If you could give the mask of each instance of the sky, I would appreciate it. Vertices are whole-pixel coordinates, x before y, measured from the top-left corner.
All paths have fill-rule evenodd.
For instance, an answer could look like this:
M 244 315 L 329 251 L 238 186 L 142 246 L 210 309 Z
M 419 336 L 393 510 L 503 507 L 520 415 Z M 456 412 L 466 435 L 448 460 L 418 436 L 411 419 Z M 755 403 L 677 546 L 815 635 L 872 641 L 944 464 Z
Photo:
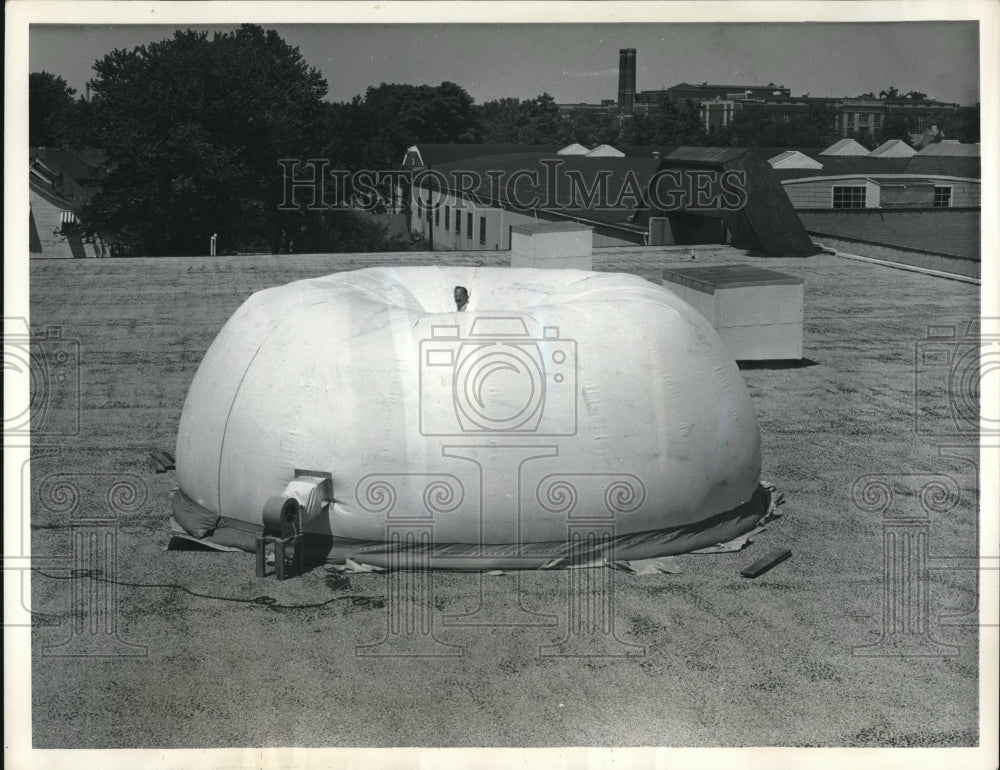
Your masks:
M 974 22 L 803 23 L 595 24 L 420 24 L 398 25 L 262 24 L 277 30 L 288 43 L 299 48 L 305 60 L 323 73 L 329 85 L 328 100 L 345 101 L 382 82 L 436 85 L 448 79 L 464 87 L 478 103 L 507 96 L 530 98 L 547 91 L 558 102 L 596 102 L 617 97 L 618 50 L 637 48 L 637 90 L 664 88 L 681 82 L 765 85 L 772 82 L 790 88 L 793 95 L 852 96 L 893 86 L 904 92 L 917 89 L 938 100 L 972 104 L 979 101 L 978 23 Z M 59 74 L 82 95 L 94 62 L 115 48 L 131 48 L 170 36 L 175 28 L 231 31 L 233 25 L 31 25 L 29 36 L 29 70 Z

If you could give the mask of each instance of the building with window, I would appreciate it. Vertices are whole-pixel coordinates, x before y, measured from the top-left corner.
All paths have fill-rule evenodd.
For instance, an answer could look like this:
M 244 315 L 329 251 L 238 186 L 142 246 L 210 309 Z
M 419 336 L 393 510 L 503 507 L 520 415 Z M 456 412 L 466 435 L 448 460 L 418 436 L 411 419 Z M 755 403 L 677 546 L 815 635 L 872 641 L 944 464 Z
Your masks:
M 516 152 L 471 157 L 464 148 L 460 160 L 435 165 L 430 173 L 414 177 L 410 201 L 410 230 L 441 250 L 504 250 L 510 248 L 511 231 L 517 226 L 540 222 L 576 222 L 593 228 L 593 248 L 640 245 L 728 243 L 777 256 L 803 256 L 813 249 L 784 191 L 767 164 L 748 150 L 737 148 L 676 147 L 602 147 L 587 154 L 547 152 L 528 147 Z M 434 155 L 432 148 L 411 148 L 406 157 Z M 728 189 L 719 181 L 726 172 L 735 174 Z M 735 199 L 735 204 L 722 201 L 723 194 Z M 742 186 L 747 190 L 746 200 L 741 197 Z
M 844 252 L 975 276 L 979 274 L 981 215 L 979 145 L 945 141 L 929 145 L 918 152 L 890 143 L 864 155 L 853 154 L 860 145 L 847 138 L 819 153 L 804 151 L 803 156 L 815 164 L 791 161 L 785 153 L 768 159 L 807 231 L 818 242 Z
M 844 137 L 854 137 L 869 142 L 878 139 L 885 123 L 890 119 L 901 118 L 911 133 L 917 136 L 956 114 L 960 108 L 957 103 L 941 102 L 929 97 L 913 98 L 897 95 L 876 97 L 870 94 L 856 97 L 813 97 L 808 94 L 793 96 L 789 88 L 775 84 L 723 84 L 682 82 L 670 87 L 636 91 L 637 53 L 635 49 L 621 49 L 619 53 L 619 83 L 617 100 L 607 99 L 597 103 L 559 104 L 563 117 L 578 111 L 617 114 L 624 119 L 636 114 L 648 113 L 666 103 L 691 103 L 698 106 L 700 122 L 706 132 L 719 131 L 729 126 L 741 111 L 750 107 L 761 107 L 775 124 L 791 124 L 816 105 L 830 107 L 833 114 L 830 130 Z
M 80 155 L 63 149 L 36 147 L 29 150 L 29 254 L 34 257 L 57 258 L 78 258 L 106 256 L 105 244 L 100 237 L 92 238 L 85 236 L 78 215 L 80 209 L 100 188 L 100 166 L 104 161 L 104 154 L 99 151 L 88 151 Z
M 946 142 L 930 145 L 918 152 L 898 140 L 892 140 L 863 155 L 856 154 L 855 148 L 864 149 L 852 140 L 845 139 L 818 153 L 807 151 L 799 152 L 800 162 L 795 163 L 784 153 L 767 158 L 795 209 L 980 208 L 981 184 L 979 161 L 979 145 Z

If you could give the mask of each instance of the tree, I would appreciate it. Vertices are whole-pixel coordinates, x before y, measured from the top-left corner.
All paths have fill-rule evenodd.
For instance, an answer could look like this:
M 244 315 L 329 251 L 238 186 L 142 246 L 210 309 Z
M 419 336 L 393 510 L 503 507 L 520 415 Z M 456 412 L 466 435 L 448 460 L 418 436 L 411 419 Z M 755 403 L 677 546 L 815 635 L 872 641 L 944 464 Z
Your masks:
M 521 102 L 518 107 L 517 132 L 517 142 L 524 144 L 554 144 L 560 142 L 562 128 L 560 111 L 552 96 L 547 93 L 543 93 L 535 98 Z
M 478 109 L 479 119 L 483 129 L 484 141 L 488 143 L 517 143 L 518 120 L 520 100 L 512 97 L 505 97 L 500 99 L 485 102 Z
M 980 142 L 980 104 L 978 103 L 973 106 L 959 108 L 957 118 L 957 125 L 953 126 L 952 133 L 949 137 L 957 138 L 959 141 L 969 143 L 976 143 Z
M 299 212 L 279 212 L 283 187 L 278 158 L 301 158 L 316 151 L 326 83 L 318 71 L 308 66 L 297 49 L 286 44 L 275 31 L 247 24 L 232 33 L 217 33 L 210 39 L 205 32 L 177 31 L 172 38 L 130 50 L 116 49 L 95 63 L 96 76 L 90 83 L 100 143 L 110 158 L 102 192 L 85 208 L 81 217 L 91 229 L 132 233 L 147 254 L 205 254 L 210 236 L 218 232 L 220 250 L 277 241 L 281 231 L 294 225 Z
M 781 143 L 776 141 L 774 124 L 771 116 L 762 104 L 750 104 L 735 112 L 730 127 L 731 144 L 742 147 L 757 146 L 780 146 Z
M 890 112 L 886 117 L 878 131 L 875 140 L 879 143 L 894 139 L 899 139 L 904 141 L 909 145 L 911 132 L 906 117 L 897 113 Z
M 478 113 L 469 94 L 457 84 L 445 81 L 438 86 L 382 83 L 378 86 L 369 87 L 363 97 L 356 97 L 350 104 L 340 107 L 342 123 L 327 134 L 330 143 L 360 139 L 346 169 L 384 169 L 398 166 L 407 148 L 417 143 L 475 143 L 481 141 L 482 133 Z
M 629 118 L 624 121 L 620 120 L 617 110 L 576 110 L 561 119 L 560 128 L 555 135 L 556 143 L 566 145 L 576 142 L 592 148 L 601 144 L 617 144 L 628 136 L 628 126 L 634 122 L 634 118 Z
M 75 90 L 69 86 L 63 78 L 44 71 L 29 73 L 29 142 L 31 146 L 58 146 L 58 129 L 65 114 L 73 109 Z

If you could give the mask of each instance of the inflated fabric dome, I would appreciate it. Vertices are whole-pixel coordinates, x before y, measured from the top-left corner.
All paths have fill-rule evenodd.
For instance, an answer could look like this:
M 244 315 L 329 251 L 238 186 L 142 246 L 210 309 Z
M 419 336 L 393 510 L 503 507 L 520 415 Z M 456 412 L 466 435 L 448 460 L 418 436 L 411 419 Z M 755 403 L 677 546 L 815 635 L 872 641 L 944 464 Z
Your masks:
M 743 378 L 711 324 L 670 291 L 633 275 L 581 271 L 459 267 L 398 267 L 343 272 L 256 292 L 222 328 L 194 376 L 181 417 L 176 450 L 175 520 L 191 535 L 251 548 L 270 498 L 290 493 L 297 477 L 329 479 L 323 507 L 310 504 L 303 528 L 329 557 L 384 565 L 392 532 L 410 525 L 420 531 L 417 544 L 438 568 L 540 567 L 566 557 L 575 526 L 597 526 L 610 534 L 595 547 L 618 559 L 644 558 L 701 548 L 749 531 L 764 514 L 758 426 Z M 464 313 L 456 311 L 453 288 L 467 286 L 472 298 Z

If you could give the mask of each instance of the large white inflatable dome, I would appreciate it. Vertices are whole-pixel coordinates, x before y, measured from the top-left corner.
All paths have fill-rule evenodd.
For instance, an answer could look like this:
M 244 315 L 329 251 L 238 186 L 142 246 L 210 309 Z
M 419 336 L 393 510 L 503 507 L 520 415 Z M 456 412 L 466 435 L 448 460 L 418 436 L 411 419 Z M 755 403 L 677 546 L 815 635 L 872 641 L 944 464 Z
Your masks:
M 211 344 L 190 387 L 177 434 L 174 518 L 190 534 L 251 548 L 270 498 L 294 491 L 296 477 L 330 479 L 322 501 L 311 500 L 303 528 L 328 556 L 384 565 L 396 531 L 418 532 L 413 541 L 439 567 L 478 568 L 541 566 L 566 555 L 581 526 L 608 532 L 600 542 L 617 559 L 653 557 L 711 545 L 750 530 L 764 514 L 758 426 L 742 375 L 710 324 L 673 293 L 636 276 L 582 271 L 459 267 L 398 267 L 343 272 L 260 291 L 243 303 Z M 457 312 L 452 290 L 460 284 L 472 294 L 465 312 Z

